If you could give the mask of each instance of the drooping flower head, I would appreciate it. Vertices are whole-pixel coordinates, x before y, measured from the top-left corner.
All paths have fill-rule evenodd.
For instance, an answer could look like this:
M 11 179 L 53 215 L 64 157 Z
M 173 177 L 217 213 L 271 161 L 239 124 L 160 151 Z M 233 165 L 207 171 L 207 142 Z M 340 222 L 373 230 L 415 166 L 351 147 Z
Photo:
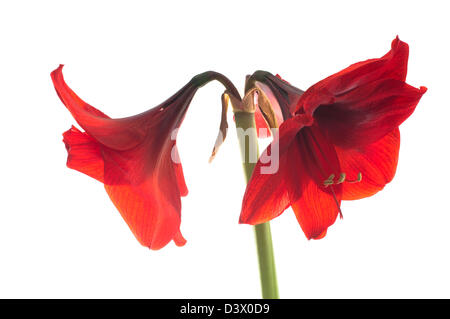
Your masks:
M 180 247 L 186 242 L 180 231 L 181 213 L 181 197 L 188 194 L 176 146 L 176 133 L 184 117 L 191 100 L 198 89 L 209 81 L 217 79 L 226 85 L 231 92 L 240 97 L 234 87 L 226 78 L 215 72 L 206 72 L 195 77 L 175 94 L 160 105 L 138 115 L 117 119 L 112 119 L 103 113 L 80 99 L 68 86 L 63 79 L 62 65 L 50 74 L 57 94 L 84 132 L 73 127 L 63 134 L 68 155 L 67 166 L 86 174 L 104 184 L 107 193 L 135 236 L 141 244 L 155 250 L 163 247 L 172 240 Z
M 284 121 L 279 129 L 278 136 L 261 156 L 266 157 L 277 150 L 279 154 L 279 170 L 273 174 L 262 174 L 260 169 L 266 165 L 259 160 L 245 192 L 240 219 L 240 223 L 257 224 L 268 221 L 278 216 L 288 207 L 292 207 L 300 225 L 308 239 L 324 238 L 328 227 L 334 223 L 340 211 L 340 201 L 358 199 L 373 195 L 391 181 L 395 174 L 397 164 L 400 139 L 398 126 L 411 115 L 422 96 L 426 91 L 425 87 L 415 88 L 405 83 L 409 50 L 407 44 L 397 38 L 392 41 L 391 50 L 382 57 L 357 63 L 315 84 L 302 94 L 296 94 L 285 89 L 291 85 L 268 72 L 260 71 L 254 73 L 252 81 L 258 81 L 266 84 L 277 98 L 278 103 L 284 111 Z M 291 101 L 296 101 L 294 108 Z

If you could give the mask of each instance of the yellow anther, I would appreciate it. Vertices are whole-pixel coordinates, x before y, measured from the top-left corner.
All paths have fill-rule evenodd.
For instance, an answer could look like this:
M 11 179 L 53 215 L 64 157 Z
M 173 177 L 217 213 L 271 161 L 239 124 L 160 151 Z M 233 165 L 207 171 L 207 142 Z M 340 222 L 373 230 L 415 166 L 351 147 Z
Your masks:
M 335 176 L 334 174 L 331 174 L 323 183 L 325 187 L 327 187 L 334 184 L 333 178 L 334 180 Z
M 348 181 L 346 182 L 352 183 L 356 183 L 361 182 L 362 178 L 362 174 L 360 171 L 357 176 L 357 179 L 352 181 Z
M 344 182 L 346 178 L 346 173 L 340 173 L 340 175 L 339 179 L 336 184 L 339 184 Z

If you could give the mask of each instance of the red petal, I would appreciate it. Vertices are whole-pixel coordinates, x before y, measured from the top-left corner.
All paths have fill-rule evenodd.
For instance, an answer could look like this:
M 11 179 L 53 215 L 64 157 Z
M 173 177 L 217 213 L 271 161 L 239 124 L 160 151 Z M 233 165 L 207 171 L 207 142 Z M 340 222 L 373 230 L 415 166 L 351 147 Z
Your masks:
M 162 194 L 158 185 L 158 181 L 150 180 L 136 185 L 128 184 L 120 185 L 105 185 L 105 188 L 112 201 L 121 214 L 124 219 L 137 239 L 142 245 L 154 250 L 157 250 L 163 247 L 173 239 L 179 245 L 183 245 L 185 241 L 181 240 L 182 236 L 179 232 L 180 223 L 181 221 L 179 213 L 181 206 L 179 198 L 175 203 Z
M 355 183 L 343 183 L 343 200 L 352 200 L 359 199 L 371 196 L 384 188 L 384 186 L 392 180 L 395 174 L 397 165 L 400 143 L 400 133 L 398 128 L 386 135 L 386 136 L 374 143 L 370 144 L 358 149 L 343 149 L 336 147 L 336 151 L 338 155 L 342 171 L 346 173 L 348 180 L 356 180 L 358 173 L 362 173 L 362 178 L 361 182 Z
M 104 182 L 104 164 L 99 143 L 97 142 L 87 134 L 80 131 L 73 126 L 63 134 L 63 141 L 65 144 L 68 152 L 67 165 L 68 167 L 79 171 L 101 182 Z
M 102 146 L 88 135 L 73 127 L 64 134 L 64 141 L 69 152 L 67 164 L 68 167 L 77 170 L 105 183 L 105 188 L 109 196 L 140 243 L 152 249 L 160 249 L 173 239 L 178 246 L 183 246 L 186 242 L 179 230 L 181 204 L 179 196 L 188 193 L 184 181 L 181 164 L 172 162 L 170 158 L 163 162 L 173 165 L 173 169 L 164 165 L 156 170 L 160 173 L 147 178 L 143 176 L 144 170 L 139 163 L 138 151 L 134 154 L 120 153 L 107 149 L 102 152 Z M 172 185 L 179 185 L 181 194 L 178 195 L 177 189 Z M 102 153 L 106 154 L 106 166 L 103 160 Z M 105 172 L 107 178 L 104 178 L 104 166 L 107 168 Z
M 382 57 L 377 59 L 372 59 L 356 63 L 320 81 L 309 88 L 302 96 L 298 102 L 297 111 L 303 108 L 304 112 L 311 114 L 321 105 L 330 103 L 330 98 L 350 91 L 360 86 L 382 79 L 392 79 L 402 81 L 406 78 L 409 49 L 407 43 L 400 41 L 397 36 L 392 43 L 390 51 Z
M 181 217 L 181 196 L 187 193 L 182 172 L 181 164 L 172 160 L 172 156 L 177 153 L 174 140 L 155 144 L 156 136 L 147 139 L 135 148 L 125 151 L 117 151 L 107 148 L 103 148 L 103 154 L 105 165 L 105 188 L 113 202 L 140 243 L 152 249 L 159 249 L 163 247 L 172 239 L 179 245 L 185 242 L 179 232 Z
M 172 141 L 164 144 L 163 149 L 157 153 L 153 153 L 151 144 L 144 143 L 132 150 L 119 152 L 105 148 L 103 151 L 105 163 L 105 188 L 113 202 L 140 243 L 152 249 L 159 249 L 163 247 L 172 239 L 180 246 L 184 241 L 179 233 L 181 217 L 181 192 L 188 191 L 179 187 L 182 173 L 180 164 L 176 164 L 172 160 L 173 148 L 176 144 Z
M 336 97 L 333 103 L 319 107 L 314 114 L 314 116 L 322 129 L 326 132 L 331 141 L 336 145 L 343 148 L 358 147 L 373 143 L 387 134 L 396 128 L 411 115 L 423 95 L 427 89 L 423 87 L 417 89 L 401 81 L 389 79 L 376 81 L 370 83 L 359 87 L 349 92 Z
M 335 182 L 342 171 L 335 149 L 328 141 L 317 126 L 306 127 L 297 137 L 299 150 L 301 163 L 290 164 L 295 165 L 297 170 L 301 170 L 300 174 L 303 178 L 296 183 L 302 183 L 302 193 L 301 197 L 291 199 L 292 207 L 299 223 L 303 231 L 308 239 L 319 239 L 325 237 L 327 228 L 335 222 L 337 216 L 340 212 L 340 205 L 342 193 L 342 184 L 325 187 L 323 182 L 333 174 Z
M 280 162 L 280 167 L 277 173 L 273 174 L 253 174 L 251 179 L 246 189 L 243 200 L 239 223 L 242 223 L 254 225 L 263 223 L 269 221 L 278 216 L 290 205 L 289 196 L 287 189 L 286 183 L 289 183 L 289 176 L 290 178 L 288 167 L 285 163 L 285 160 L 281 159 Z M 259 170 L 261 165 L 258 163 L 255 169 Z
M 322 133 L 317 125 L 312 125 L 314 126 L 304 128 L 297 136 L 297 143 L 301 156 L 301 162 L 305 169 L 305 174 L 307 174 L 319 185 L 323 186 L 323 182 L 333 173 L 337 178 L 341 172 L 338 158 L 334 147 Z M 297 165 L 296 163 L 291 165 Z
M 401 81 L 405 81 L 407 73 L 407 65 L 409 54 L 409 47 L 407 43 L 403 42 L 397 37 L 391 42 L 391 50 L 382 57 L 381 58 L 371 59 L 356 63 L 325 79 L 320 82 L 322 85 L 326 85 L 327 89 L 337 95 L 348 91 L 358 86 L 366 84 L 379 79 L 393 79 Z
M 297 133 L 306 123 L 299 117 L 295 117 L 283 123 L 278 132 L 278 134 L 260 157 L 255 167 L 251 178 L 247 185 L 243 200 L 241 213 L 239 222 L 253 225 L 266 222 L 280 215 L 290 204 L 288 189 L 294 190 L 297 186 L 295 172 L 289 166 L 290 160 L 295 161 L 301 160 L 297 156 L 298 153 L 295 147 L 291 147 Z M 267 171 L 270 165 L 274 165 L 272 173 Z M 271 158 L 270 163 L 263 163 L 265 158 Z M 278 150 L 278 157 L 275 150 Z M 273 153 L 273 158 L 270 157 Z
M 184 246 L 186 244 L 186 240 L 182 235 L 180 231 L 176 232 L 178 233 L 175 233 L 173 240 L 176 245 L 180 247 L 180 246 Z
M 61 65 L 51 73 L 51 77 L 57 93 L 60 98 L 64 104 L 68 107 L 69 111 L 82 115 L 95 117 L 106 119 L 110 119 L 107 115 L 97 109 L 86 103 L 77 96 L 67 85 L 64 80 L 62 70 L 65 65 Z
M 327 228 L 334 223 L 339 213 L 338 205 L 340 205 L 341 197 L 341 192 L 338 191 L 339 187 L 334 187 L 335 193 L 335 197 L 331 192 L 327 191 L 320 187 L 312 180 L 305 179 L 302 183 L 303 185 L 303 192 L 301 197 L 291 205 L 293 209 L 297 219 L 303 231 L 308 239 L 322 239 L 326 234 Z
M 131 148 L 137 145 L 144 137 L 146 132 L 142 131 L 143 122 L 145 121 L 145 117 L 133 117 L 121 119 L 111 119 L 103 113 L 80 99 L 65 83 L 62 71 L 63 65 L 61 65 L 50 74 L 57 93 L 61 100 L 81 127 L 92 137 L 104 145 L 114 149 L 123 150 Z

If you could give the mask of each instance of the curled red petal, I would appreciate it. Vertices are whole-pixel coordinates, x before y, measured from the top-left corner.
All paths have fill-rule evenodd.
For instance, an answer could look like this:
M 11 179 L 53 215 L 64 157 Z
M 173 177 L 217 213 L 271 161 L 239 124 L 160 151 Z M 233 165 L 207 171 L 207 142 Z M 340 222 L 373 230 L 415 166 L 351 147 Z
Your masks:
M 142 141 L 147 132 L 142 129 L 148 117 L 141 116 L 118 119 L 112 119 L 97 109 L 82 100 L 73 90 L 69 88 L 64 79 L 62 71 L 64 65 L 61 65 L 50 74 L 56 91 L 61 100 L 81 127 L 92 137 L 100 143 L 108 147 L 119 150 L 124 150 L 132 148 Z
M 383 57 L 368 60 L 356 63 L 324 79 L 321 84 L 326 86 L 332 93 L 338 95 L 347 92 L 355 87 L 366 84 L 379 79 L 392 79 L 402 81 L 406 81 L 408 59 L 409 55 L 409 45 L 396 37 L 391 44 L 391 50 L 386 53 Z
M 80 131 L 73 126 L 63 134 L 63 142 L 65 143 L 68 154 L 67 165 L 69 168 L 77 170 L 101 182 L 104 182 L 104 163 L 101 151 L 101 147 L 98 142 L 97 142 L 86 133 Z
M 85 102 L 74 93 L 67 85 L 64 80 L 63 74 L 62 72 L 64 65 L 60 64 L 58 68 L 51 72 L 51 77 L 57 93 L 59 97 L 72 114 L 75 114 L 81 117 L 81 118 L 86 117 L 89 122 L 95 123 L 96 118 L 101 124 L 100 119 L 110 119 L 107 115 L 90 105 Z
M 390 51 L 381 58 L 372 59 L 356 63 L 318 82 L 309 88 L 302 96 L 298 102 L 296 111 L 301 111 L 311 114 L 321 105 L 330 103 L 330 98 L 349 92 L 356 88 L 381 79 L 387 80 L 390 79 L 401 81 L 405 81 L 407 70 L 407 65 L 409 53 L 409 46 L 404 42 L 400 41 L 397 36 L 392 42 Z
M 182 235 L 180 231 L 178 231 L 174 236 L 173 240 L 176 245 L 180 247 L 185 245 L 186 244 L 186 240 Z

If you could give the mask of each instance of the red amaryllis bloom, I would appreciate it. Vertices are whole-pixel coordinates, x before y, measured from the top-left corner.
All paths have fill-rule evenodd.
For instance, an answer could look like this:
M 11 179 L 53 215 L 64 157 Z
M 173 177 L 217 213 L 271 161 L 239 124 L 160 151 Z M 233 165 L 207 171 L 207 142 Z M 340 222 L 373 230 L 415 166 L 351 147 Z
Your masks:
M 174 95 L 160 105 L 143 113 L 126 118 L 112 119 L 100 111 L 81 100 L 66 84 L 63 77 L 62 65 L 50 74 L 58 96 L 85 132 L 82 132 L 74 127 L 63 134 L 68 154 L 67 166 L 86 174 L 104 184 L 106 191 L 135 236 L 141 244 L 155 250 L 163 247 L 172 240 L 180 247 L 186 242 L 180 231 L 181 211 L 181 196 L 186 196 L 188 191 L 185 183 L 181 164 L 178 160 L 176 144 L 176 130 L 180 125 L 191 101 L 198 88 L 215 78 L 217 74 L 213 72 L 207 72 L 194 78 Z
M 411 115 L 420 99 L 426 91 L 425 87 L 415 88 L 405 83 L 408 57 L 408 45 L 397 38 L 392 43 L 392 48 L 387 54 L 380 58 L 357 63 L 315 84 L 301 95 L 293 96 L 286 92 L 287 82 L 280 83 L 280 79 L 266 72 L 259 71 L 254 74 L 254 80 L 266 83 L 276 95 L 284 116 L 284 121 L 279 129 L 278 136 L 264 152 L 261 158 L 266 158 L 273 153 L 279 151 L 279 170 L 273 174 L 263 174 L 261 170 L 266 164 L 260 160 L 257 164 L 244 196 L 240 219 L 240 223 L 257 224 L 268 221 L 278 216 L 287 208 L 291 206 L 303 231 L 308 239 L 319 239 L 325 236 L 328 227 L 334 223 L 340 211 L 340 201 L 359 199 L 373 195 L 391 181 L 396 171 L 400 141 L 400 136 L 398 126 Z M 298 100 L 294 109 L 291 103 Z

